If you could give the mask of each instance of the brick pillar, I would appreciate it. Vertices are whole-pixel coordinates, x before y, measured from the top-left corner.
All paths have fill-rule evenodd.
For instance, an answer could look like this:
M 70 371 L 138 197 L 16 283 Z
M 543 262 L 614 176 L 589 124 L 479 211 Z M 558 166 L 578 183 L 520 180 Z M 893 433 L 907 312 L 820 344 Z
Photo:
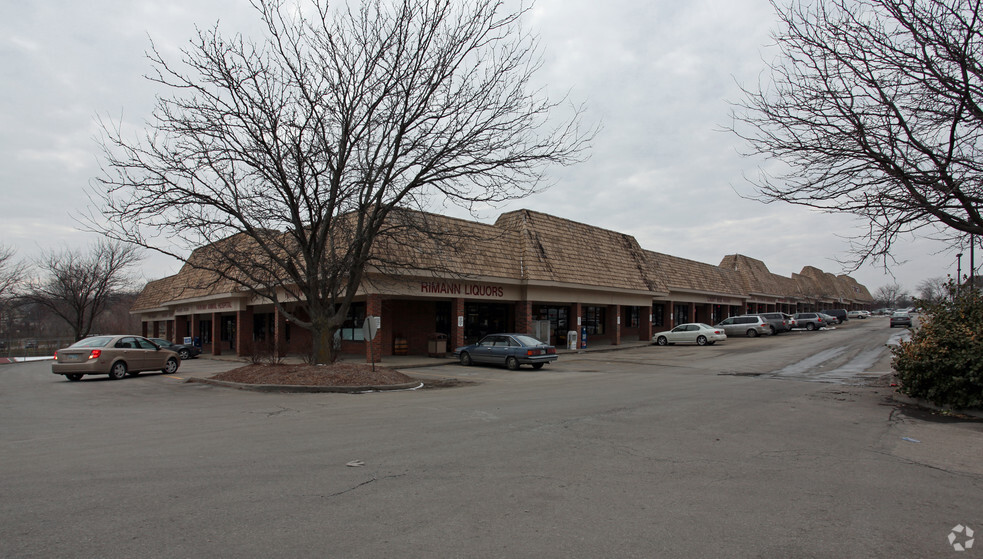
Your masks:
M 696 304 L 694 303 L 689 303 L 689 307 L 688 318 L 687 322 L 691 323 L 696 321 L 695 317 L 696 313 Z
M 365 342 L 366 350 L 366 362 L 381 361 L 381 357 L 383 348 L 382 341 L 384 337 L 381 327 L 374 340 Z M 380 295 L 376 294 L 372 294 L 367 296 L 366 307 L 366 316 L 375 316 L 382 317 L 382 299 Z
M 653 335 L 652 315 L 653 309 L 651 305 L 647 307 L 641 307 L 639 310 L 639 341 L 651 340 Z
M 252 352 L 253 311 L 250 307 L 245 310 L 236 311 L 236 353 L 240 356 L 250 355 Z
M 454 349 L 465 345 L 465 330 L 464 326 L 465 308 L 465 304 L 464 299 L 458 298 L 452 299 L 451 319 L 452 323 L 451 332 L 451 344 L 448 350 L 451 351 Z
M 211 313 L 212 327 L 211 335 L 212 349 L 212 355 L 221 355 L 222 351 L 221 346 L 220 315 L 216 313 Z
M 141 321 L 141 336 L 146 337 L 148 337 L 148 323 L 145 321 Z
M 532 301 L 520 301 L 515 304 L 515 327 L 517 333 L 531 334 L 532 332 L 531 324 L 532 320 Z
M 570 319 L 571 330 L 576 330 L 578 338 L 576 347 L 581 348 L 582 346 L 582 342 L 581 338 L 583 329 L 582 320 L 583 312 L 581 303 L 574 303 L 571 305 L 569 321 Z
M 621 341 L 621 305 L 609 305 L 607 312 L 608 316 L 606 320 L 607 324 L 607 330 L 611 336 L 611 341 L 612 345 L 620 345 Z
M 200 325 L 196 315 L 192 314 L 190 317 L 191 330 L 192 344 L 196 338 L 200 339 L 201 334 L 200 329 Z
M 286 332 L 285 316 L 280 312 L 278 308 L 274 306 L 274 342 L 273 346 L 274 354 L 279 357 L 284 357 L 287 353 Z

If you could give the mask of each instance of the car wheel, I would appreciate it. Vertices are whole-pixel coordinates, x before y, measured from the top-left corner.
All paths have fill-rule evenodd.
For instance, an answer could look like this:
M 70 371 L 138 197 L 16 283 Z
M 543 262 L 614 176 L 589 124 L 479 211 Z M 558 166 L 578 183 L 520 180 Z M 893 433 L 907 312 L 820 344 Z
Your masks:
M 73 373 L 71 374 L 67 374 L 65 375 L 69 381 L 71 381 L 75 382 L 79 381 L 83 378 L 83 374 L 77 373 Z
M 806 326 L 806 330 L 811 331 L 815 330 L 816 328 L 815 324 L 810 322 Z
M 769 327 L 770 329 L 771 335 L 777 335 L 777 332 L 773 325 Z
M 703 346 L 707 344 L 707 340 L 708 341 L 706 337 L 701 335 L 696 340 L 697 345 Z
M 668 345 L 668 341 L 666 337 L 662 336 L 659 336 L 656 341 L 657 345 L 664 346 Z
M 181 349 L 179 352 L 179 357 L 183 360 L 187 360 L 191 358 L 190 351 L 187 349 Z
M 753 338 L 758 336 L 758 332 L 756 330 L 752 329 L 748 329 L 746 333 L 747 337 Z
M 532 363 L 532 368 L 538 370 L 543 368 L 544 364 L 545 363 L 534 363 L 533 365 Z
M 506 367 L 510 370 L 517 370 L 519 367 L 519 363 L 517 359 L 513 356 L 509 356 L 505 361 Z
M 460 356 L 460 361 L 461 365 L 465 366 L 469 366 L 473 364 L 473 361 L 470 356 L 468 352 L 463 352 Z
M 113 380 L 117 380 L 121 379 L 125 377 L 127 373 L 127 368 L 126 363 L 122 361 L 117 361 L 119 362 L 114 363 L 109 373 L 109 378 Z
M 166 374 L 173 374 L 177 372 L 178 368 L 178 364 L 177 360 L 172 357 L 167 360 L 163 369 L 162 368 L 162 372 Z

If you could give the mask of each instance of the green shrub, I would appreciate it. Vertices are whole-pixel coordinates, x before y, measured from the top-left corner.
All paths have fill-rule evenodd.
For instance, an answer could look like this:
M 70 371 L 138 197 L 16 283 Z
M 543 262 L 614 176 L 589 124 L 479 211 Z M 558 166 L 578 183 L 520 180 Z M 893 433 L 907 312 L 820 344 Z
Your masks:
M 894 365 L 900 384 L 899 391 L 911 397 L 925 399 L 939 406 L 953 408 L 983 408 L 983 299 L 977 290 L 967 290 L 954 299 L 927 306 L 921 320 L 921 324 L 910 340 L 893 349 Z

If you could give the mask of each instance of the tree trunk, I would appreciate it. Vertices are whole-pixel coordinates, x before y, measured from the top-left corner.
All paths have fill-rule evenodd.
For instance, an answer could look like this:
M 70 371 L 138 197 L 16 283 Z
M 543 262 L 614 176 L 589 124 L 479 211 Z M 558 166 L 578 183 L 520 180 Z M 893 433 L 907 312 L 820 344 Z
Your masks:
M 318 321 L 312 321 L 312 360 L 314 364 L 330 364 L 336 361 L 340 351 L 335 349 L 334 339 L 339 327 L 331 325 L 326 321 Z

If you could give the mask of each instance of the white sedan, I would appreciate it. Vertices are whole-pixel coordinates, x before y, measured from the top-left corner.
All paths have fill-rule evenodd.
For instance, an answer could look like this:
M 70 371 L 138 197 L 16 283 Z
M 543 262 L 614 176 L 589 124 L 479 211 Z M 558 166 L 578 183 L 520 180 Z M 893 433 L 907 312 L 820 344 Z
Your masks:
M 727 337 L 723 329 L 718 328 L 702 323 L 688 323 L 679 325 L 669 331 L 660 332 L 652 336 L 656 344 L 663 346 L 670 344 L 681 343 L 694 343 L 698 345 L 711 345 L 719 341 L 726 340 Z

